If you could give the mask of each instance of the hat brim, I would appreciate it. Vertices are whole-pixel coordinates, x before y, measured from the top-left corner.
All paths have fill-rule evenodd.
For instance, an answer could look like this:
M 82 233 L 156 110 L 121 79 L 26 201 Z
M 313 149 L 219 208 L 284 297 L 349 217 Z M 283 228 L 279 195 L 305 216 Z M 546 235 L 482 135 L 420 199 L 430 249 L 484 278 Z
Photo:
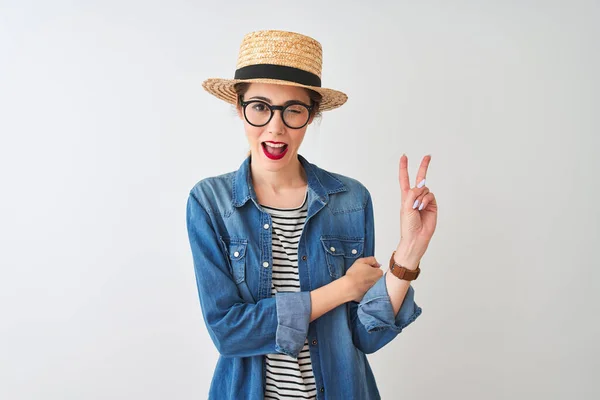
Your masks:
M 263 78 L 247 79 L 232 79 L 210 78 L 202 83 L 203 88 L 208 92 L 216 97 L 229 103 L 235 105 L 237 104 L 237 94 L 234 88 L 235 84 L 244 82 L 249 83 L 267 83 L 281 85 L 286 85 L 306 88 L 316 91 L 323 97 L 319 107 L 319 111 L 328 111 L 339 107 L 345 103 L 348 97 L 345 93 L 336 90 L 325 88 L 305 85 L 289 81 Z

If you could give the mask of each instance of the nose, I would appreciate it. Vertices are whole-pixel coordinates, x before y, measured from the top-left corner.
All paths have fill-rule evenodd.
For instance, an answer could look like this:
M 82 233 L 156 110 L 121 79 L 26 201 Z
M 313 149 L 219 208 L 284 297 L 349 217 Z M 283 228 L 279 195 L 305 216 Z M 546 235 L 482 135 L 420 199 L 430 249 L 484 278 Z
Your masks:
M 282 134 L 285 128 L 282 117 L 282 110 L 274 110 L 274 112 L 273 116 L 269 122 L 267 127 L 269 133 Z

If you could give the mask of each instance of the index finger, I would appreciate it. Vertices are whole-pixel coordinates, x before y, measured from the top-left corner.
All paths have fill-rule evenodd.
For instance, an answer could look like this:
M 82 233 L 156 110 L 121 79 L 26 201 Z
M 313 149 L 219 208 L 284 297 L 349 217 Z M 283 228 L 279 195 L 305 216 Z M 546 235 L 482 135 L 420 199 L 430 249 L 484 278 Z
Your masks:
M 410 182 L 409 178 L 407 164 L 408 166 L 408 160 L 407 155 L 403 154 L 400 159 L 399 166 L 399 179 L 401 190 L 401 197 L 404 198 L 406 194 L 410 189 Z

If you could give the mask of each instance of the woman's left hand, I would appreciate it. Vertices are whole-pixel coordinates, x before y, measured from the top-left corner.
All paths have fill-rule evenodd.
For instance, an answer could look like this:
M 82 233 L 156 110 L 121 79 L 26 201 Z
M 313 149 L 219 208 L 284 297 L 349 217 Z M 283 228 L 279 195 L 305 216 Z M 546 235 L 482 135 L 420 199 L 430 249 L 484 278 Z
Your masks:
M 428 167 L 431 160 L 431 155 L 424 156 L 418 171 L 415 183 L 415 187 L 411 188 L 408 172 L 408 159 L 406 155 L 400 157 L 399 178 L 401 190 L 401 209 L 400 213 L 401 225 L 401 239 L 397 249 L 400 257 L 416 267 L 428 246 L 436 227 L 438 211 L 437 203 L 434 195 L 425 184 Z

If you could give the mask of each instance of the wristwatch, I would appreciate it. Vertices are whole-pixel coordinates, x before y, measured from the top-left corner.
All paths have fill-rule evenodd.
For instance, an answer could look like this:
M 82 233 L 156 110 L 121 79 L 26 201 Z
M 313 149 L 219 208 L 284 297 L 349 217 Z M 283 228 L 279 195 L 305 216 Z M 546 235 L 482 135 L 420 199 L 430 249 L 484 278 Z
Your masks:
M 420 273 L 420 267 L 419 269 L 420 262 L 415 270 L 409 269 L 400 265 L 395 262 L 394 258 L 395 250 L 390 259 L 389 265 L 389 269 L 392 273 L 394 275 L 398 278 L 403 280 L 407 280 L 409 281 L 417 279 Z

